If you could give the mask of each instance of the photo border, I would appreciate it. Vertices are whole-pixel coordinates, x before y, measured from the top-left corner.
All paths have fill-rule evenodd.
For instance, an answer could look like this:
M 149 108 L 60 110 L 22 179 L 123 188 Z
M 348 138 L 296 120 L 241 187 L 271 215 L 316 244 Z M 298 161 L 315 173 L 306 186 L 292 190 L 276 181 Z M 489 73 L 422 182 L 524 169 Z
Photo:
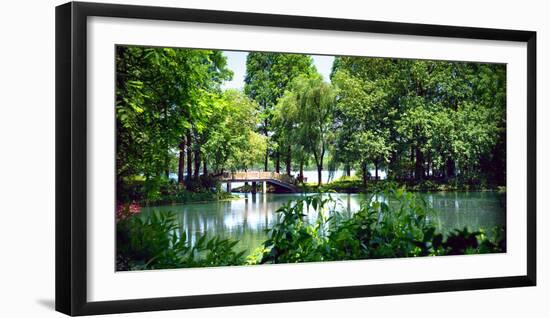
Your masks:
M 341 19 L 177 8 L 93 3 L 70 2 L 56 8 L 56 230 L 56 310 L 71 315 L 84 315 L 254 304 L 423 293 L 528 286 L 536 286 L 536 32 L 511 30 Z M 527 192 L 527 273 L 523 276 L 445 280 L 425 282 L 400 283 L 237 293 L 89 302 L 86 297 L 87 289 L 87 93 L 87 18 L 91 16 L 174 21 L 325 30 L 420 36 L 526 42 L 527 46 L 527 160 L 526 164 Z

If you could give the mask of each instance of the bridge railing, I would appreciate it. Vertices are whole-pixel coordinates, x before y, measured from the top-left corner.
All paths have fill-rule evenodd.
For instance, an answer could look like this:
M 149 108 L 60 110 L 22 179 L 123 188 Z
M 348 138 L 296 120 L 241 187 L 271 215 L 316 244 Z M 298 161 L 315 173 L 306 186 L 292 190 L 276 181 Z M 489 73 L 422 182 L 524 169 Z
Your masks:
M 287 175 L 274 172 L 256 171 L 238 171 L 236 172 L 224 172 L 219 178 L 219 180 L 223 181 L 236 180 L 234 181 L 245 180 L 268 180 L 272 179 L 291 184 L 295 184 L 296 180 L 294 177 Z

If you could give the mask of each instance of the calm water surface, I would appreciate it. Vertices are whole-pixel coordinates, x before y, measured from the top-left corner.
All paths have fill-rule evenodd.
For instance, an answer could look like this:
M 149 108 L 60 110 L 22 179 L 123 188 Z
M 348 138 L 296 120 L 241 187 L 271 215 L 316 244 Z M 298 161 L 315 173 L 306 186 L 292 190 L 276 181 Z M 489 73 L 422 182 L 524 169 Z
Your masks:
M 200 235 L 204 234 L 236 239 L 240 241 L 236 248 L 251 251 L 262 243 L 266 238 L 265 230 L 271 227 L 277 217 L 275 211 L 285 203 L 292 199 L 296 199 L 302 194 L 240 194 L 241 198 L 231 201 L 146 207 L 142 209 L 142 214 L 146 215 L 152 211 L 171 211 L 176 213 L 181 232 L 186 232 L 188 239 L 194 242 Z M 440 193 L 420 193 L 436 213 L 434 221 L 440 231 L 445 232 L 453 229 L 466 227 L 471 230 L 490 229 L 496 226 L 504 226 L 506 221 L 506 193 L 484 192 L 442 192 Z M 367 198 L 364 194 L 331 194 L 334 198 L 338 199 L 341 209 L 351 214 L 359 209 L 360 200 Z M 316 213 L 312 212 L 307 216 L 311 222 L 316 219 Z

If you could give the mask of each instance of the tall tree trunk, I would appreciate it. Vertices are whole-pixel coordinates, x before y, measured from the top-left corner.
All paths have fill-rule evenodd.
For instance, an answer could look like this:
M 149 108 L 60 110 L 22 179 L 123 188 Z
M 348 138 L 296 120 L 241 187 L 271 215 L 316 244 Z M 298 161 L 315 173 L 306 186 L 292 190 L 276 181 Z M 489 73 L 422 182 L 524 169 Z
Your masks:
M 304 173 L 303 175 L 304 169 L 304 162 L 303 157 L 300 161 L 299 176 L 299 180 L 302 182 L 304 182 Z
M 201 161 L 200 156 L 200 150 L 195 150 L 194 161 L 194 178 L 197 179 L 199 178 L 200 174 L 200 165 Z
M 390 155 L 390 158 L 387 166 L 386 175 L 386 179 L 395 178 L 396 176 L 397 173 L 398 175 L 397 169 L 395 169 L 395 163 L 397 162 L 398 158 L 397 152 L 396 151 L 392 151 Z
M 184 183 L 184 171 L 185 151 L 185 139 L 183 136 L 182 139 L 179 145 L 179 153 L 178 172 L 178 183 L 183 185 Z
M 203 163 L 203 174 L 205 177 L 208 173 L 207 166 L 207 162 L 204 158 Z
M 415 155 L 414 146 L 411 146 L 410 151 L 410 157 L 411 167 L 414 166 L 415 162 Z M 415 170 L 411 169 L 409 171 L 409 180 L 413 180 L 414 178 L 414 171 Z
M 318 180 L 318 185 L 321 185 L 322 183 L 322 164 L 318 165 L 317 164 Z
M 318 176 L 318 185 L 321 185 L 322 183 L 322 173 L 323 167 L 324 151 L 324 147 L 319 159 L 317 164 Z
M 170 172 L 170 155 L 168 154 L 166 154 L 164 158 L 164 174 L 167 179 L 169 178 Z
M 429 179 L 430 176 L 433 176 L 432 159 L 431 153 L 428 154 L 427 165 L 426 175 Z
M 415 149 L 415 155 L 416 159 L 415 164 L 415 176 L 416 180 L 420 180 L 424 179 L 425 170 L 424 167 L 424 156 L 422 152 L 418 146 Z
M 351 166 L 348 162 L 345 166 L 345 168 L 346 176 L 350 177 L 351 175 Z
M 166 154 L 164 162 L 165 171 L 165 175 L 166 179 L 169 179 L 170 171 L 169 172 L 170 159 L 169 154 Z M 164 114 L 164 118 L 166 119 L 168 118 L 167 113 L 167 109 L 166 105 L 162 106 L 165 108 L 163 110 Z
M 379 159 L 375 160 L 374 165 L 375 163 L 375 180 L 378 180 L 379 178 L 378 169 L 379 171 L 379 160 L 377 160 Z
M 280 153 L 278 149 L 275 154 L 276 159 L 275 168 L 275 172 L 278 173 L 280 172 Z
M 290 176 L 291 174 L 291 158 L 292 154 L 291 151 L 291 147 L 289 144 L 287 148 L 286 165 L 286 174 Z
M 365 189 L 367 185 L 368 171 L 368 165 L 366 161 L 365 161 L 361 163 L 362 169 L 362 178 L 363 186 Z
M 191 132 L 189 131 L 187 132 L 186 141 L 187 163 L 187 176 L 188 180 L 191 180 L 192 176 L 192 167 L 193 157 L 191 139 Z
M 264 164 L 264 171 L 268 171 L 268 165 L 269 151 L 269 147 L 266 147 L 266 150 Z M 268 128 L 267 130 L 268 121 L 266 117 L 264 120 L 264 134 L 267 140 L 268 136 L 269 138 L 268 133 Z
M 455 177 L 455 165 L 454 161 L 450 158 L 448 158 L 445 163 L 444 174 L 445 172 L 445 178 L 448 179 Z

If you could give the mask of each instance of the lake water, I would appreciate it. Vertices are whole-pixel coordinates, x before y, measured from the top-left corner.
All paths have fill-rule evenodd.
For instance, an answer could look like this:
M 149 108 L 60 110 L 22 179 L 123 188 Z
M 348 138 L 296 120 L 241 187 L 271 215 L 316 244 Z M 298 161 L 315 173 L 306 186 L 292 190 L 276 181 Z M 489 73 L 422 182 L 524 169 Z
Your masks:
M 271 227 L 276 218 L 276 210 L 289 200 L 298 198 L 302 194 L 240 194 L 241 198 L 229 201 L 219 202 L 184 204 L 150 207 L 144 207 L 141 215 L 146 215 L 152 211 L 173 211 L 176 215 L 180 230 L 186 232 L 188 239 L 194 242 L 200 235 L 204 234 L 236 239 L 240 241 L 236 248 L 250 251 L 262 244 L 266 237 L 265 230 Z M 434 221 L 439 230 L 445 232 L 453 229 L 466 227 L 471 230 L 486 229 L 491 229 L 495 226 L 504 226 L 506 221 L 506 193 L 486 192 L 439 192 L 437 193 L 419 193 L 436 212 Z M 365 194 L 330 194 L 338 200 L 341 208 L 351 214 L 359 209 L 360 201 L 366 198 Z M 308 217 L 311 221 L 317 217 L 313 212 Z

